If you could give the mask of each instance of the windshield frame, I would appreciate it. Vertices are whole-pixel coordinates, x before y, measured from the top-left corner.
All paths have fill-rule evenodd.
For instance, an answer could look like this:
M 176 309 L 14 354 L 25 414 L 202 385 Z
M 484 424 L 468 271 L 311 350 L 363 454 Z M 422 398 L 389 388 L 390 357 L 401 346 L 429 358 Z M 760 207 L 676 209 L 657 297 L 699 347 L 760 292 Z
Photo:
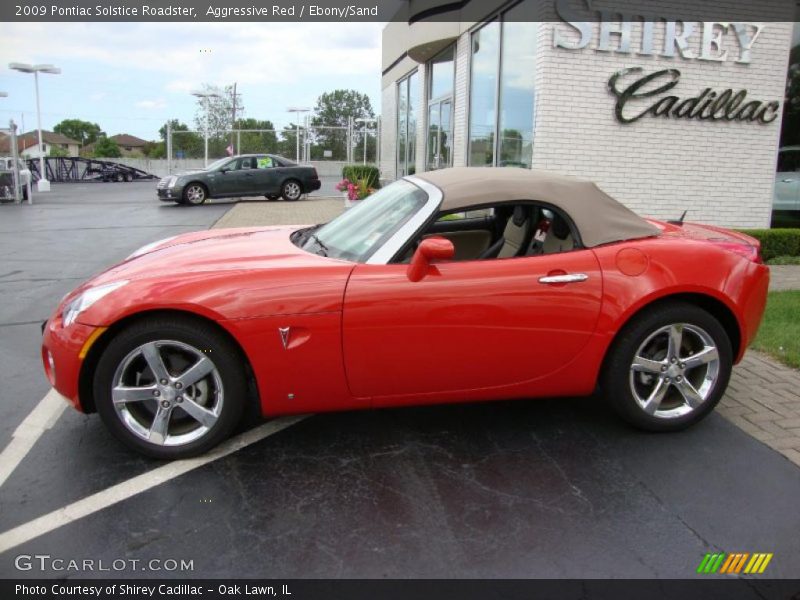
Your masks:
M 439 188 L 428 182 L 415 176 L 408 176 L 401 178 L 420 188 L 427 196 L 426 203 L 400 227 L 394 234 L 368 256 L 364 264 L 373 264 L 382 265 L 389 264 L 397 254 L 417 233 L 429 220 L 435 216 L 443 199 L 443 193 Z

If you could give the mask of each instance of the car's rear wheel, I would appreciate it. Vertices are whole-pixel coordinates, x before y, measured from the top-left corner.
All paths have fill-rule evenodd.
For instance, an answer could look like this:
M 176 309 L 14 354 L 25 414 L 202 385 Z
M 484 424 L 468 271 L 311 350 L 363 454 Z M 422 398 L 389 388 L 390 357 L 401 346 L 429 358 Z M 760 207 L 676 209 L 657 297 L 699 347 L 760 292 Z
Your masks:
M 296 201 L 302 196 L 302 188 L 300 184 L 297 180 L 287 180 L 282 184 L 281 191 L 281 196 L 287 201 Z
M 617 412 L 630 423 L 640 428 L 653 431 L 673 431 L 683 429 L 699 421 L 712 411 L 726 390 L 732 367 L 732 351 L 730 339 L 721 324 L 710 314 L 697 306 L 680 302 L 661 305 L 638 316 L 621 331 L 606 362 L 603 377 L 603 387 L 608 399 Z
M 97 410 L 109 430 L 125 444 L 149 456 L 164 459 L 186 458 L 208 451 L 228 436 L 240 420 L 247 393 L 247 382 L 239 350 L 222 334 L 209 325 L 179 318 L 154 318 L 137 323 L 119 333 L 108 345 L 98 363 L 94 377 L 94 394 Z
M 115 181 L 118 182 L 124 182 L 125 178 L 123 173 L 119 172 L 115 174 Z
M 201 205 L 207 200 L 207 192 L 204 186 L 198 183 L 193 183 L 186 186 L 183 193 L 183 197 L 184 203 L 192 205 Z

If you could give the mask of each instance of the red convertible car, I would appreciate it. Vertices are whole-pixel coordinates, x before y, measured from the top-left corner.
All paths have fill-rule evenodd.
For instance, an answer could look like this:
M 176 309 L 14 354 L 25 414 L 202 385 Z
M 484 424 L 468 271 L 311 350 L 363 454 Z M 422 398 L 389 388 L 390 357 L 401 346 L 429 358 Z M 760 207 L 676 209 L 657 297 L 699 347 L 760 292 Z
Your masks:
M 758 241 L 742 234 L 706 225 L 660 222 L 639 217 L 589 182 L 524 169 L 455 168 L 406 177 L 388 186 L 329 223 L 310 227 L 265 227 L 195 232 L 152 243 L 84 284 L 64 298 L 44 328 L 42 355 L 46 374 L 54 388 L 82 412 L 97 412 L 116 437 L 143 453 L 160 458 L 186 457 L 208 450 L 231 433 L 248 401 L 258 402 L 264 415 L 500 399 L 589 395 L 599 388 L 623 418 L 644 429 L 669 432 L 696 423 L 712 410 L 726 389 L 732 368 L 756 334 L 765 305 L 769 273 L 760 258 Z

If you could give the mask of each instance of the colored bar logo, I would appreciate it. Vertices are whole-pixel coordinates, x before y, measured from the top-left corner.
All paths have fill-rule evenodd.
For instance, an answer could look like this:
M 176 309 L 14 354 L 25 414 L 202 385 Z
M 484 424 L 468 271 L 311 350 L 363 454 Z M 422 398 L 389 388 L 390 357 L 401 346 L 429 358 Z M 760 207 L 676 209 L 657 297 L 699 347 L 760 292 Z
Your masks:
M 766 569 L 773 556 L 773 553 L 706 553 L 696 571 L 699 574 L 762 574 Z

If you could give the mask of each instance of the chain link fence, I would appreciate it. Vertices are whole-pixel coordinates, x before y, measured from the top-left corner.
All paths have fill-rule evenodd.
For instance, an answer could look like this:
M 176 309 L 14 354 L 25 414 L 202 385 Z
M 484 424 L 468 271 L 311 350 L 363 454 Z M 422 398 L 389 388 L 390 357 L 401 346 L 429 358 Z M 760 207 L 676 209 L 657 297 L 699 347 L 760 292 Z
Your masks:
M 176 161 L 194 161 L 207 158 L 209 162 L 234 155 L 267 153 L 279 155 L 294 161 L 304 163 L 324 161 L 377 164 L 379 160 L 380 130 L 378 126 L 362 127 L 358 123 L 345 126 L 325 126 L 315 125 L 307 127 L 276 129 L 236 129 L 219 132 L 211 132 L 206 139 L 204 131 L 190 130 L 173 130 L 167 126 L 167 158 Z

